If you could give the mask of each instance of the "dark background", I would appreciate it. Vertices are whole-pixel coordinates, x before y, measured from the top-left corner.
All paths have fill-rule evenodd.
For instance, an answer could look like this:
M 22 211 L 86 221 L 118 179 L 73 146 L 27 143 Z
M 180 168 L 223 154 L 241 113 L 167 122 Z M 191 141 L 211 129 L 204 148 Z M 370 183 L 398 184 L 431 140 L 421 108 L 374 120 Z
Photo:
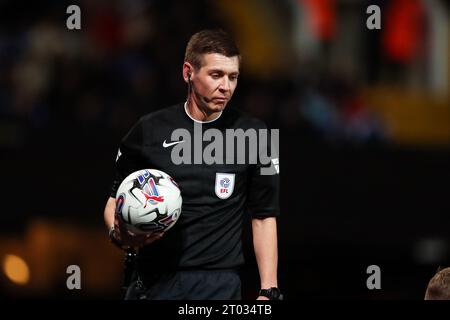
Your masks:
M 288 299 L 422 299 L 427 283 L 439 266 L 450 266 L 449 238 L 450 124 L 449 87 L 448 6 L 442 1 L 331 1 L 309 0 L 287 1 L 92 1 L 70 2 L 48 0 L 37 3 L 0 1 L 0 160 L 3 204 L 0 216 L 0 297 L 63 298 L 120 298 L 123 254 L 109 243 L 103 223 L 103 209 L 107 199 L 119 140 L 141 115 L 185 100 L 187 90 L 181 76 L 185 45 L 193 33 L 205 28 L 223 28 L 234 36 L 243 55 L 242 73 L 232 104 L 266 121 L 270 127 L 280 129 L 281 216 L 279 220 L 279 283 Z M 243 271 L 244 298 L 254 299 L 258 285 L 258 272 L 252 253 L 249 226 L 245 233 L 247 264 Z M 380 5 L 382 15 L 382 30 L 368 30 L 366 8 L 371 4 Z M 68 290 L 66 267 L 73 264 L 81 267 L 82 290 Z M 68 30 L 66 7 L 77 3 L 81 9 L 81 30 Z M 377 264 L 381 269 L 381 290 L 368 290 L 366 268 Z M 28 266 L 29 278 L 20 284 L 10 274 L 24 275 L 19 266 L 7 267 L 7 259 L 19 256 Z

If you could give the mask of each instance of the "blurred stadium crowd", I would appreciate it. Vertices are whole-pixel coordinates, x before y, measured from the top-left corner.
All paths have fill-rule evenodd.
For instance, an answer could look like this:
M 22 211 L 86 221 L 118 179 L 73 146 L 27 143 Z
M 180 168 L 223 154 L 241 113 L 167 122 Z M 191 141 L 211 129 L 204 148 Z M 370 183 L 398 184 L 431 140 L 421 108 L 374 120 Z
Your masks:
M 437 264 L 450 264 L 448 197 L 445 187 L 450 179 L 449 33 L 448 4 L 440 0 L 293 0 L 193 1 L 131 0 L 62 1 L 46 0 L 37 2 L 0 1 L 0 142 L 4 205 L 0 221 L 0 255 L 16 254 L 28 261 L 31 276 L 24 286 L 12 283 L 5 272 L 0 278 L 0 297 L 20 296 L 107 297 L 118 297 L 122 255 L 108 244 L 102 225 L 102 213 L 113 171 L 114 158 L 119 140 L 141 115 L 184 100 L 187 89 L 180 75 L 186 42 L 193 33 L 204 28 L 224 28 L 235 37 L 243 55 L 242 76 L 231 104 L 265 120 L 272 128 L 281 128 L 282 217 L 280 224 L 280 279 L 290 297 L 324 298 L 419 298 Z M 67 292 L 65 266 L 79 263 L 86 274 L 86 289 L 81 293 Z M 386 273 L 383 291 L 373 293 L 365 289 L 365 266 L 378 263 Z M 368 30 L 366 9 L 371 3 L 381 7 L 382 30 Z M 66 7 L 75 3 L 81 7 L 81 30 L 68 30 Z M 244 296 L 253 297 L 256 284 L 255 266 L 250 256 Z

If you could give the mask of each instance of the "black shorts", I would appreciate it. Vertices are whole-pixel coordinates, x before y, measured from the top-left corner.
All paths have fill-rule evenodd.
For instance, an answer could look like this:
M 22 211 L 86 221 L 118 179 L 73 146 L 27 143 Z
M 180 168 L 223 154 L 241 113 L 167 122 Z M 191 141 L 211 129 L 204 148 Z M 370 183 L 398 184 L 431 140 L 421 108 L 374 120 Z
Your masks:
M 198 270 L 190 271 L 180 271 L 160 274 L 151 279 L 147 278 L 140 278 L 132 281 L 126 292 L 125 299 L 128 300 L 145 299 L 152 300 L 241 300 L 241 280 L 238 272 L 234 270 Z

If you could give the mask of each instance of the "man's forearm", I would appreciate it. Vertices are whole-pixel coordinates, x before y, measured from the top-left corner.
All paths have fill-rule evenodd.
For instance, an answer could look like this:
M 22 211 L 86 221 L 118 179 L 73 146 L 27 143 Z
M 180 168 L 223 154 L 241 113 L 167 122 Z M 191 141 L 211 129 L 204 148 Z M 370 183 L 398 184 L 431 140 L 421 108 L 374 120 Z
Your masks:
M 272 217 L 269 217 L 264 219 L 252 219 L 253 243 L 260 276 L 261 288 L 278 287 L 277 278 L 278 248 L 277 243 L 277 229 L 276 218 Z
M 114 218 L 116 205 L 115 203 L 115 199 L 111 197 L 110 197 L 107 202 L 104 211 L 104 219 L 107 229 L 110 229 L 114 224 Z

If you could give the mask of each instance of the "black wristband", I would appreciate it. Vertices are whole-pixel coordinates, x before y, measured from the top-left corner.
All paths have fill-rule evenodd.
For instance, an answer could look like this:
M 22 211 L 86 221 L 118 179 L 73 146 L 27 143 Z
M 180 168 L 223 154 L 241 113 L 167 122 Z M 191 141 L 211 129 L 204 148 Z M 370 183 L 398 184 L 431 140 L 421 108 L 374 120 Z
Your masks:
M 108 234 L 111 242 L 119 248 L 123 250 L 125 250 L 129 248 L 128 246 L 124 246 L 124 245 L 121 241 L 116 238 L 114 234 L 115 234 L 115 229 L 114 224 L 110 229 Z
M 261 289 L 259 292 L 259 296 L 263 296 L 268 298 L 270 300 L 283 300 L 283 296 L 280 291 L 279 288 L 275 287 L 272 287 L 268 289 Z

